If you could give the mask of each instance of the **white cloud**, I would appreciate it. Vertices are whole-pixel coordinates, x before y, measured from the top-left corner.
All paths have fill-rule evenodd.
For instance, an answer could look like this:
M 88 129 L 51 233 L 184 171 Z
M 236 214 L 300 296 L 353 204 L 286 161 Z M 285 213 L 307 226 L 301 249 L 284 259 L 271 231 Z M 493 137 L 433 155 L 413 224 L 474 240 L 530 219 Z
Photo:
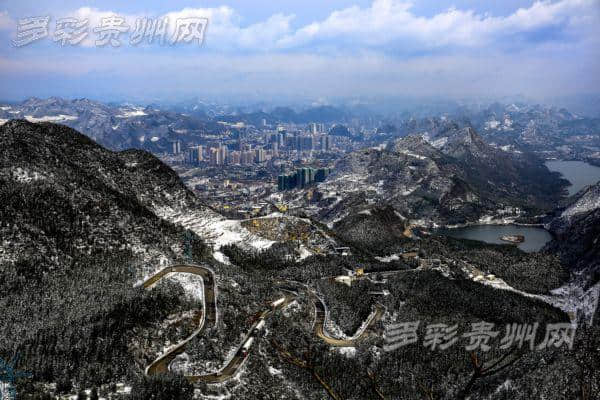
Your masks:
M 231 32 L 236 29 L 237 17 L 234 10 L 226 6 L 216 8 L 187 8 L 162 15 L 146 14 L 126 14 L 108 10 L 101 10 L 96 8 L 86 7 L 79 8 L 73 12 L 67 13 L 61 17 L 74 17 L 80 20 L 88 19 L 89 34 L 81 44 L 86 47 L 91 47 L 95 46 L 95 42 L 98 38 L 97 34 L 93 31 L 94 28 L 100 26 L 102 19 L 113 16 L 117 16 L 121 17 L 125 20 L 125 24 L 129 27 L 129 31 L 118 38 L 126 45 L 130 35 L 134 30 L 137 19 L 145 17 L 155 19 L 168 18 L 167 40 L 172 37 L 175 26 L 175 21 L 180 18 L 200 17 L 209 19 L 210 28 L 221 38 L 227 38 L 227 36 L 232 36 Z
M 276 14 L 265 20 L 242 28 L 242 17 L 231 8 L 226 6 L 215 8 L 188 8 L 166 14 L 170 22 L 179 18 L 204 17 L 209 20 L 205 43 L 209 47 L 217 49 L 253 49 L 270 48 L 282 37 L 292 32 L 290 24 L 294 17 L 293 15 Z
M 236 30 L 240 20 L 240 18 L 233 9 L 227 6 L 220 6 L 222 7 L 210 8 L 187 8 L 177 11 L 170 12 L 164 15 L 169 19 L 169 24 L 173 25 L 177 19 L 184 18 L 192 18 L 197 17 L 209 19 L 209 28 L 212 35 L 215 35 L 229 41 L 232 32 Z
M 599 35 L 600 15 L 597 0 L 577 0 L 539 1 L 526 8 L 521 8 L 506 16 L 492 16 L 488 14 L 478 14 L 471 10 L 448 9 L 430 17 L 422 17 L 413 13 L 411 3 L 400 0 L 374 0 L 370 7 L 364 8 L 353 6 L 333 12 L 323 20 L 294 28 L 292 24 L 295 15 L 285 14 L 275 14 L 265 20 L 244 26 L 242 16 L 234 9 L 228 6 L 209 8 L 187 8 L 167 13 L 162 17 L 168 17 L 171 34 L 177 18 L 204 17 L 209 20 L 205 43 L 208 48 L 218 50 L 255 50 L 294 49 L 316 44 L 323 47 L 345 44 L 355 48 L 369 48 L 395 45 L 409 49 L 437 49 L 445 46 L 474 47 L 489 45 L 510 35 L 526 34 L 542 28 L 556 28 L 560 25 L 572 35 L 579 36 Z M 98 26 L 101 19 L 118 13 L 86 7 L 75 10 L 75 17 L 90 19 L 90 28 Z M 143 15 L 122 15 L 132 29 L 136 19 Z M 91 46 L 96 37 L 91 31 L 84 45 Z M 0 13 L 0 28 L 2 25 L 2 16 L 9 17 Z M 155 19 L 158 15 L 144 15 Z
M 477 14 L 470 10 L 460 10 L 453 8 L 428 18 L 415 15 L 411 12 L 412 4 L 396 0 L 375 0 L 369 8 L 350 7 L 339 11 L 335 11 L 322 21 L 312 23 L 281 39 L 278 44 L 283 47 L 292 47 L 309 44 L 314 41 L 345 39 L 351 39 L 353 44 L 382 45 L 401 40 L 429 48 L 448 45 L 463 46 L 472 46 L 489 44 L 495 37 L 528 32 L 537 29 L 554 26 L 561 23 L 568 24 L 576 19 L 587 24 L 598 24 L 598 0 L 562 0 L 557 2 L 541 1 L 535 3 L 528 8 L 521 8 L 506 17 L 498 17 Z M 583 19 L 593 14 L 595 18 Z
M 80 44 L 82 47 L 95 47 L 95 42 L 98 38 L 93 29 L 100 26 L 103 18 L 118 16 L 125 18 L 125 23 L 129 25 L 131 30 L 138 16 L 130 15 L 125 15 L 117 13 L 118 12 L 100 10 L 96 8 L 86 7 L 82 7 L 71 13 L 61 16 L 61 17 L 74 17 L 81 21 L 87 19 L 88 21 L 88 34 Z M 126 36 L 121 36 L 120 39 L 123 44 L 126 40 Z
M 89 33 L 82 45 L 86 47 L 94 47 L 97 36 L 92 30 L 100 24 L 102 19 L 111 16 L 119 16 L 125 19 L 126 24 L 129 25 L 130 32 L 134 29 L 136 20 L 141 17 L 158 18 L 168 18 L 168 29 L 167 38 L 170 38 L 174 30 L 176 19 L 196 17 L 205 18 L 209 20 L 206 36 L 205 45 L 216 50 L 249 49 L 266 49 L 274 46 L 279 39 L 292 33 L 291 22 L 294 17 L 293 15 L 277 14 L 273 15 L 267 19 L 244 27 L 241 25 L 243 18 L 233 8 L 226 6 L 211 8 L 186 8 L 161 15 L 142 15 L 126 14 L 89 7 L 83 7 L 60 17 L 74 16 L 80 20 L 88 19 Z M 122 35 L 121 40 L 128 40 L 126 35 Z
M 16 26 L 16 22 L 11 19 L 7 11 L 0 11 L 0 30 L 5 30 L 14 29 Z
M 374 0 L 369 7 L 352 6 L 333 12 L 323 19 L 303 26 L 293 26 L 294 15 L 280 13 L 251 24 L 244 24 L 244 18 L 234 9 L 228 6 L 205 8 L 185 8 L 162 15 L 169 18 L 169 35 L 173 30 L 177 18 L 204 17 L 209 20 L 205 43 L 208 48 L 218 50 L 251 50 L 296 49 L 314 45 L 323 48 L 345 45 L 354 49 L 392 46 L 396 49 L 421 50 L 442 49 L 446 46 L 475 47 L 491 45 L 505 37 L 530 33 L 542 29 L 564 29 L 572 38 L 581 39 L 600 36 L 600 9 L 598 0 L 576 0 L 538 1 L 526 8 L 521 8 L 506 16 L 492 16 L 487 13 L 479 14 L 471 10 L 452 8 L 429 17 L 418 16 L 414 13 L 412 4 L 404 0 Z M 97 38 L 92 28 L 99 26 L 102 18 L 117 15 L 124 17 L 132 30 L 137 18 L 145 16 L 155 18 L 162 16 L 157 15 L 132 14 L 126 15 L 117 12 L 89 7 L 83 7 L 55 18 L 74 16 L 80 19 L 89 19 L 90 32 L 82 45 L 91 47 Z M 15 23 L 6 12 L 0 12 L 0 30 L 14 27 Z
M 357 94 L 419 94 L 426 95 L 513 94 L 518 92 L 539 96 L 589 91 L 600 86 L 600 78 L 596 71 L 600 68 L 600 24 L 598 0 L 565 0 L 539 2 L 505 16 L 492 16 L 467 10 L 450 9 L 429 17 L 415 16 L 411 4 L 396 0 L 376 0 L 367 9 L 355 6 L 336 11 L 321 20 L 302 26 L 294 26 L 294 15 L 277 14 L 256 23 L 248 23 L 235 9 L 226 6 L 210 8 L 187 8 L 165 14 L 173 25 L 176 18 L 205 17 L 209 19 L 204 51 L 163 52 L 156 44 L 151 55 L 125 46 L 119 56 L 109 58 L 103 51 L 74 53 L 68 63 L 64 61 L 64 53 L 58 50 L 45 55 L 44 63 L 34 53 L 22 52 L 0 59 L 0 74 L 19 94 L 23 83 L 39 82 L 40 87 L 47 87 L 48 76 L 70 79 L 109 93 L 123 91 L 148 95 L 172 94 L 223 93 L 256 95 L 277 94 L 335 97 Z M 552 39 L 524 45 L 527 51 L 512 52 L 502 46 L 518 41 L 509 36 L 539 31 Z M 66 15 L 90 19 L 90 28 L 99 25 L 101 18 L 119 13 L 91 8 L 81 8 Z M 146 16 L 155 18 L 161 15 L 121 15 L 133 26 L 137 17 Z M 570 40 L 555 40 L 559 27 Z M 93 46 L 96 35 L 90 31 L 87 44 Z M 24 77 L 15 85 L 8 77 Z M 401 54 L 405 47 L 417 51 Z M 0 21 L 8 15 L 0 12 Z

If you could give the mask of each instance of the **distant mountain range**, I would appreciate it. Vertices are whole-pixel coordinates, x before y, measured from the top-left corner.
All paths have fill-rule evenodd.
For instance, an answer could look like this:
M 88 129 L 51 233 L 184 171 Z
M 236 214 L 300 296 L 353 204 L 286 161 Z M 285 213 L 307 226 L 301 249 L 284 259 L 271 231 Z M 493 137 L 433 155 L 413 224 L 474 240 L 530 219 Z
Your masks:
M 216 122 L 206 118 L 202 119 L 181 113 L 160 110 L 153 107 L 141 107 L 126 105 L 108 105 L 86 99 L 65 100 L 60 98 L 53 97 L 46 99 L 32 98 L 18 104 L 0 106 L 0 122 L 12 119 L 26 119 L 32 122 L 52 122 L 67 125 L 85 134 L 100 144 L 114 150 L 121 150 L 131 148 L 137 148 L 155 152 L 170 150 L 170 141 L 176 140 L 191 141 L 208 133 L 215 134 L 226 131 L 224 127 Z
M 537 152 L 546 156 L 564 159 L 575 158 L 583 160 L 587 158 L 600 158 L 600 118 L 590 118 L 576 115 L 563 108 L 550 108 L 520 104 L 503 105 L 493 104 L 487 109 L 468 117 L 488 143 L 505 148 L 514 147 Z
M 56 97 L 46 99 L 30 98 L 20 103 L 10 104 L 0 104 L 0 123 L 13 119 L 27 119 L 32 122 L 46 121 L 64 124 L 80 131 L 106 147 L 116 150 L 139 148 L 154 152 L 169 151 L 171 141 L 180 140 L 184 143 L 195 142 L 206 136 L 221 135 L 229 128 L 218 122 L 233 123 L 239 122 L 259 127 L 265 122 L 272 126 L 281 123 L 305 124 L 309 123 L 344 124 L 353 121 L 362 121 L 372 126 L 380 125 L 377 130 L 381 141 L 414 134 L 425 134 L 429 131 L 443 128 L 445 119 L 468 122 L 488 144 L 506 151 L 524 151 L 535 152 L 545 158 L 577 159 L 600 163 L 600 119 L 576 115 L 563 108 L 556 108 L 520 103 L 503 104 L 495 103 L 483 108 L 464 107 L 450 109 L 446 117 L 413 118 L 417 114 L 403 113 L 402 119 L 388 121 L 363 107 L 341 107 L 325 105 L 296 110 L 288 107 L 278 107 L 265 111 L 241 111 L 234 108 L 199 102 L 192 102 L 166 108 L 153 105 L 142 107 L 125 104 L 106 104 L 86 99 L 67 100 Z M 342 125 L 338 125 L 341 129 L 331 134 L 349 136 Z
M 177 106 L 173 111 L 152 106 L 143 107 L 128 105 L 105 104 L 87 99 L 68 100 L 56 97 L 46 99 L 30 98 L 20 103 L 0 105 L 0 123 L 13 119 L 26 119 L 32 122 L 52 122 L 67 125 L 85 134 L 102 145 L 115 150 L 134 148 L 142 149 L 157 153 L 170 150 L 172 141 L 179 140 L 185 143 L 197 143 L 199 139 L 209 136 L 213 138 L 223 134 L 229 128 L 220 122 L 231 123 L 243 122 L 247 125 L 262 126 L 263 120 L 268 124 L 273 125 L 284 122 L 304 124 L 310 122 L 327 123 L 344 121 L 350 119 L 350 114 L 342 109 L 330 106 L 320 106 L 297 112 L 290 108 L 282 107 L 276 108 L 268 113 L 263 112 L 241 113 L 226 109 L 199 105 Z
M 243 121 L 259 127 L 263 119 L 269 124 L 275 124 L 283 122 L 289 122 L 301 124 L 305 124 L 313 122 L 318 123 L 342 122 L 350 119 L 352 115 L 348 111 L 332 106 L 316 106 L 299 112 L 287 107 L 277 107 L 269 112 L 260 112 L 248 113 L 226 116 L 224 120 L 237 121 Z
M 446 118 L 473 126 L 486 142 L 505 151 L 523 151 L 534 152 L 543 158 L 577 159 L 583 160 L 592 159 L 600 160 L 600 118 L 591 118 L 574 114 L 563 108 L 544 107 L 539 105 L 515 104 L 506 105 L 498 103 L 494 103 L 488 107 L 477 111 L 465 109 Z M 410 118 L 401 122 L 399 126 L 389 125 L 383 130 L 394 131 L 399 135 L 424 134 L 431 130 L 436 131 L 445 125 L 444 117 L 434 117 L 422 119 Z
M 417 118 L 406 114 L 403 119 L 383 122 L 377 130 L 382 141 L 409 135 L 426 135 L 431 131 L 442 130 L 447 120 L 452 120 L 463 126 L 472 126 L 488 144 L 508 152 L 522 151 L 537 153 L 541 158 L 574 159 L 590 162 L 596 164 L 600 164 L 600 118 L 577 115 L 564 108 L 549 107 L 519 103 L 504 104 L 494 103 L 485 107 L 464 107 L 451 111 L 438 113 L 435 117 Z

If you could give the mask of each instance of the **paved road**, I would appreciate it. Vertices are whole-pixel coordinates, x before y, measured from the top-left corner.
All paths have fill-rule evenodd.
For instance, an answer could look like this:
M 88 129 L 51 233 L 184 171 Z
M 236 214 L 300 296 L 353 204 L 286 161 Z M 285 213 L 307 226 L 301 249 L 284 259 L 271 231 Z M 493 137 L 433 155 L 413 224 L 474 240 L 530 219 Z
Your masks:
M 360 330 L 350 339 L 340 339 L 331 337 L 325 333 L 324 328 L 327 316 L 327 310 L 324 302 L 315 293 L 311 293 L 311 298 L 312 298 L 316 313 L 316 318 L 314 326 L 314 334 L 323 340 L 328 344 L 338 347 L 354 347 L 358 341 L 366 337 L 369 333 L 368 328 L 375 324 L 383 315 L 385 310 L 383 306 L 377 303 L 375 311 L 370 314 L 366 322 Z
M 192 334 L 160 356 L 147 367 L 145 373 L 149 375 L 167 372 L 172 361 L 180 354 L 184 352 L 187 344 L 204 330 L 207 321 L 216 326 L 217 317 L 215 276 L 212 270 L 204 267 L 192 265 L 178 265 L 167 267 L 151 277 L 143 283 L 143 287 L 147 289 L 152 287 L 164 277 L 172 273 L 190 273 L 202 277 L 204 298 L 204 305 L 197 327 Z M 284 307 L 294 300 L 295 296 L 287 295 L 272 302 L 269 308 L 262 312 L 246 334 L 232 359 L 220 371 L 210 374 L 185 376 L 191 382 L 200 382 L 215 383 L 222 382 L 234 376 L 247 358 L 252 342 L 247 342 L 251 339 L 255 339 L 260 332 L 256 327 L 275 311 Z
M 257 320 L 250 328 L 239 346 L 235 354 L 220 371 L 211 374 L 192 376 L 186 376 L 186 378 L 192 382 L 218 383 L 223 382 L 232 377 L 235 376 L 239 369 L 244 363 L 248 356 L 247 352 L 251 346 L 251 345 L 245 350 L 244 345 L 251 339 L 256 339 L 261 332 L 256 329 L 258 325 L 274 312 L 276 310 L 283 308 L 295 299 L 293 296 L 285 296 L 283 302 L 262 312 Z
M 160 356 L 147 367 L 145 373 L 149 375 L 167 372 L 172 361 L 180 354 L 184 352 L 187 344 L 205 329 L 207 320 L 214 326 L 217 320 L 216 287 L 214 272 L 208 268 L 192 265 L 177 265 L 161 270 L 143 283 L 143 287 L 147 289 L 152 287 L 163 278 L 172 273 L 191 273 L 201 277 L 203 283 L 204 303 L 197 327 L 192 334 Z M 191 382 L 219 383 L 226 381 L 235 375 L 248 357 L 248 353 L 254 341 L 261 333 L 261 329 L 257 329 L 259 325 L 264 325 L 264 321 L 277 310 L 285 307 L 296 298 L 295 293 L 291 293 L 271 302 L 269 308 L 261 312 L 246 334 L 236 351 L 234 355 L 220 371 L 210 374 L 185 376 Z M 314 334 L 332 346 L 345 347 L 352 347 L 368 334 L 368 328 L 380 319 L 384 311 L 383 306 L 377 304 L 376 309 L 369 317 L 363 328 L 352 339 L 337 339 L 329 336 L 324 332 L 324 327 L 327 316 L 327 310 L 323 301 L 304 284 L 315 304 L 316 316 Z
M 204 295 L 203 308 L 197 327 L 192 334 L 160 356 L 147 367 L 145 373 L 148 375 L 167 372 L 170 364 L 176 356 L 184 352 L 187 343 L 203 331 L 206 325 L 205 322 L 207 321 L 216 326 L 217 314 L 215 278 L 213 271 L 205 267 L 189 265 L 175 265 L 164 269 L 155 274 L 143 283 L 143 287 L 147 289 L 152 287 L 164 277 L 172 273 L 188 273 L 197 275 L 201 277 L 203 282 L 203 293 Z

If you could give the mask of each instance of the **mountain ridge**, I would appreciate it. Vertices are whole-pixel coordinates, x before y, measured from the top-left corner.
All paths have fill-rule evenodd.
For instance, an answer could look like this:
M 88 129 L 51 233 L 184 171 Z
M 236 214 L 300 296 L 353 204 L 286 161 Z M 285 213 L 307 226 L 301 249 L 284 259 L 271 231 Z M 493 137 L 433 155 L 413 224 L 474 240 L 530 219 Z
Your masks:
M 317 217 L 326 222 L 331 222 L 343 216 L 334 209 L 347 210 L 349 206 L 389 203 L 401 214 L 410 220 L 421 220 L 429 224 L 453 224 L 477 221 L 509 207 L 535 212 L 549 211 L 562 196 L 568 182 L 561 179 L 557 173 L 550 172 L 536 156 L 526 153 L 508 153 L 486 144 L 471 126 L 462 127 L 453 122 L 446 122 L 425 134 L 407 136 L 388 143 L 385 148 L 373 148 L 356 151 L 344 156 L 337 162 L 333 173 L 325 182 L 318 185 L 313 203 L 318 209 Z

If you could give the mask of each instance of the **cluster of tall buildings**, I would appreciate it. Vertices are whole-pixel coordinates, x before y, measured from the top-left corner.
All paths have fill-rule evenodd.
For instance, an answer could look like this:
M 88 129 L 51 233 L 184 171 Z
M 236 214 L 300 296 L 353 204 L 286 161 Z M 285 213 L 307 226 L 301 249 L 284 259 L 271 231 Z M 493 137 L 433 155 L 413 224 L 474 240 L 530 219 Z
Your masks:
M 208 163 L 213 166 L 226 165 L 242 165 L 259 164 L 270 160 L 297 157 L 309 153 L 312 158 L 312 152 L 331 152 L 334 148 L 333 137 L 327 134 L 327 127 L 321 123 L 311 123 L 301 130 L 292 126 L 293 132 L 288 131 L 284 126 L 277 126 L 276 130 L 263 130 L 259 132 L 250 132 L 246 130 L 239 130 L 236 144 L 229 139 L 229 145 L 215 142 L 208 145 L 191 145 L 185 151 L 185 161 L 191 164 Z M 171 141 L 171 151 L 174 156 L 182 153 L 182 144 L 180 140 Z M 267 127 L 265 122 L 262 127 Z
M 204 160 L 203 155 L 203 146 L 201 145 L 197 145 L 199 146 L 194 146 L 189 148 L 188 157 L 188 161 L 193 164 L 194 163 L 202 162 Z
M 171 142 L 171 148 L 172 154 L 176 155 L 181 153 L 181 141 L 177 140 Z
M 228 160 L 228 150 L 227 146 L 221 145 L 220 145 L 216 148 L 210 148 L 209 152 L 210 162 L 211 165 L 225 165 Z
M 216 147 L 209 147 L 206 151 L 207 158 L 204 157 L 204 148 L 201 144 L 197 146 L 193 146 L 188 149 L 187 160 L 190 164 L 197 164 L 207 160 L 212 166 L 225 165 L 245 165 L 265 162 L 267 157 L 267 152 L 261 148 L 252 149 L 248 144 L 241 147 L 241 150 L 229 151 L 228 147 L 224 145 L 220 145 Z
M 298 132 L 291 133 L 291 134 L 283 130 L 271 135 L 268 141 L 271 143 L 271 146 L 275 152 L 282 148 L 287 150 L 306 151 L 330 151 L 332 148 L 332 137 L 326 134 L 316 133 L 302 134 Z
M 323 182 L 331 172 L 331 168 L 318 168 L 318 169 L 306 167 L 298 169 L 293 173 L 288 175 L 278 175 L 278 189 L 281 191 L 307 187 L 313 183 L 318 182 Z
M 326 132 L 326 129 L 325 124 L 321 123 L 310 123 L 309 126 L 309 132 L 313 134 L 322 133 Z

